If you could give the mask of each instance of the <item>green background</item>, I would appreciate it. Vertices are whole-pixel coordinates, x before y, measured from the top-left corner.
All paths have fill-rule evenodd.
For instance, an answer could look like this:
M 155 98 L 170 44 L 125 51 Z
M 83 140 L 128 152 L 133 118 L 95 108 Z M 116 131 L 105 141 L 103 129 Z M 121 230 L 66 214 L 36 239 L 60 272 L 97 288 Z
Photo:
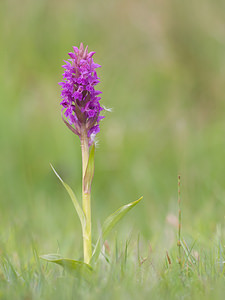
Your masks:
M 220 225 L 224 226 L 225 187 L 224 178 L 225 120 L 224 116 L 225 58 L 225 2 L 205 0 L 195 1 L 161 0 L 69 1 L 24 0 L 20 1 L 0 0 L 0 92 L 1 106 L 0 129 L 0 204 L 0 231 L 1 243 L 16 265 L 18 257 L 28 259 L 32 256 L 32 242 L 36 245 L 39 254 L 60 251 L 64 256 L 78 258 L 82 255 L 81 228 L 70 199 L 50 168 L 49 163 L 53 165 L 65 181 L 76 191 L 77 195 L 81 196 L 81 156 L 79 139 L 70 132 L 62 122 L 60 114 L 60 87 L 57 83 L 62 80 L 62 63 L 68 58 L 67 53 L 82 42 L 95 52 L 94 60 L 103 66 L 98 71 L 101 81 L 98 88 L 103 91 L 101 104 L 112 109 L 112 113 L 106 112 L 99 135 L 92 195 L 93 235 L 95 241 L 101 224 L 107 215 L 122 205 L 135 200 L 143 195 L 143 200 L 116 229 L 121 239 L 140 233 L 143 239 L 164 251 L 176 242 L 176 232 L 170 220 L 177 215 L 177 176 L 181 173 L 182 219 L 182 233 L 204 243 L 213 239 Z M 113 243 L 112 234 L 109 240 Z

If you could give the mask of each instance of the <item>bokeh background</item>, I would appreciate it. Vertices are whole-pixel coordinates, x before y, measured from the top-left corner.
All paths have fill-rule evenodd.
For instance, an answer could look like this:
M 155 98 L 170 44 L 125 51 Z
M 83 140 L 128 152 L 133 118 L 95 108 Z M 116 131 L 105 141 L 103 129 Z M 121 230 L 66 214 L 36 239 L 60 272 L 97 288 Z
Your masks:
M 204 240 L 213 238 L 219 224 L 224 223 L 225 191 L 224 173 L 225 125 L 224 111 L 225 63 L 225 1 L 136 0 L 92 1 L 0 0 L 0 92 L 1 106 L 0 129 L 0 198 L 1 203 L 0 216 L 1 240 L 18 254 L 25 255 L 34 241 L 40 253 L 56 252 L 59 248 L 62 254 L 72 257 L 81 255 L 82 247 L 79 222 L 68 195 L 49 167 L 50 161 L 62 177 L 81 196 L 81 159 L 79 139 L 68 130 L 61 120 L 60 111 L 60 87 L 57 83 L 62 79 L 62 65 L 73 45 L 79 46 L 80 42 L 89 45 L 89 50 L 96 51 L 95 61 L 103 66 L 97 72 L 101 78 L 102 104 L 112 109 L 112 113 L 105 113 L 106 118 L 102 121 L 96 158 L 96 168 L 92 191 L 93 232 L 95 239 L 101 223 L 107 215 L 123 204 L 133 201 L 143 195 L 144 199 L 117 228 L 118 234 L 123 237 L 138 233 L 153 244 L 160 243 L 167 248 L 172 239 L 167 230 L 177 214 L 177 176 L 181 173 L 182 217 L 183 234 Z

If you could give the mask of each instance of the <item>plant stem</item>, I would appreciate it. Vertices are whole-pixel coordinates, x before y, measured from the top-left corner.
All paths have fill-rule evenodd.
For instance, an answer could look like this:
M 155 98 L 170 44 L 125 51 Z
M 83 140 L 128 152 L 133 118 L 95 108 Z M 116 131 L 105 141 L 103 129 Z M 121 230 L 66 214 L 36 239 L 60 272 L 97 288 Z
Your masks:
M 89 158 L 89 148 L 88 143 L 87 132 L 85 127 L 84 125 L 81 129 L 81 140 L 82 160 L 82 201 L 83 211 L 86 218 L 86 225 L 83 231 L 83 246 L 84 258 L 84 262 L 88 264 L 91 258 L 92 254 L 91 230 L 91 197 L 90 192 L 85 191 L 84 186 L 84 179 L 86 171 Z
M 178 240 L 177 244 L 178 248 L 178 262 L 180 265 L 181 267 L 181 203 L 180 188 L 180 184 L 181 178 L 180 180 L 180 175 L 178 175 L 178 222 L 179 220 L 178 229 Z

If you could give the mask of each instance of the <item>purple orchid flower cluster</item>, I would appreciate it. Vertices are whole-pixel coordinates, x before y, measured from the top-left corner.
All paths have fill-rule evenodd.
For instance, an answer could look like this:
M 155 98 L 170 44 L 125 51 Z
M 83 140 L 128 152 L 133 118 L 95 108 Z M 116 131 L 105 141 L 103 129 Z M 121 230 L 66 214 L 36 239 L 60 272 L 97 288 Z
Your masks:
M 64 62 L 67 64 L 62 66 L 65 70 L 63 74 L 64 81 L 59 83 L 62 87 L 61 95 L 62 101 L 60 104 L 63 108 L 65 119 L 62 114 L 63 120 L 68 127 L 72 131 L 81 138 L 84 130 L 88 138 L 89 146 L 92 144 L 96 135 L 100 131 L 99 124 L 100 120 L 105 117 L 99 115 L 104 108 L 99 104 L 101 91 L 95 90 L 95 86 L 100 82 L 95 69 L 102 66 L 98 64 L 94 63 L 92 56 L 96 53 L 94 52 L 88 52 L 88 45 L 85 49 L 81 42 L 79 49 L 77 47 L 73 47 L 74 52 L 69 52 L 68 55 L 72 58 Z

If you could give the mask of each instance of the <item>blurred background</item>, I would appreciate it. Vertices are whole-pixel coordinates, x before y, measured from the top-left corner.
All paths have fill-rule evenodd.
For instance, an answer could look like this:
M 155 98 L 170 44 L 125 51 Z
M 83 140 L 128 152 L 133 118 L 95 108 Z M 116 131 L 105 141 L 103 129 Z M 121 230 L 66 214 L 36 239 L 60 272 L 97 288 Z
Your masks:
M 106 118 L 102 121 L 96 158 L 96 165 L 92 193 L 93 233 L 96 239 L 99 226 L 106 216 L 122 205 L 135 200 L 143 195 L 144 199 L 121 223 L 116 229 L 121 236 L 139 233 L 152 243 L 164 242 L 166 248 L 171 241 L 167 230 L 176 220 L 177 210 L 177 176 L 181 173 L 181 185 L 183 233 L 202 239 L 212 238 L 218 225 L 224 223 L 225 189 L 224 175 L 225 121 L 224 115 L 225 59 L 225 2 L 221 0 L 180 1 L 176 0 L 134 0 L 94 1 L 0 0 L 0 92 L 1 106 L 0 129 L 0 203 L 0 239 L 18 251 L 34 242 L 41 253 L 56 252 L 59 247 L 61 254 L 67 255 L 76 252 L 77 257 L 82 253 L 81 231 L 79 222 L 68 195 L 50 168 L 51 162 L 64 180 L 76 191 L 77 195 L 81 196 L 81 156 L 79 139 L 68 130 L 61 120 L 60 109 L 60 85 L 63 70 L 61 66 L 74 45 L 78 46 L 82 41 L 92 51 L 97 51 L 93 59 L 103 67 L 97 71 L 102 80 L 98 88 L 103 91 L 102 104 L 112 109 L 112 113 L 105 113 Z

